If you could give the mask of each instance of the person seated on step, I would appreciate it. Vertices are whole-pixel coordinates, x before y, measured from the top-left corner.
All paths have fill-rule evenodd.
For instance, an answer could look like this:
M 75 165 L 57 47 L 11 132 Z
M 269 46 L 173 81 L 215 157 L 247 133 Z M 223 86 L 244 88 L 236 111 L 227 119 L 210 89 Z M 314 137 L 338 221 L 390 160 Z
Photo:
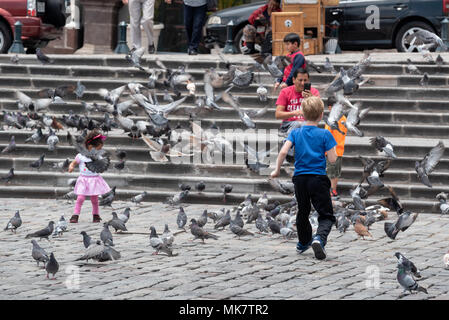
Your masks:
M 252 54 L 257 53 L 255 48 L 255 44 L 263 45 L 265 41 L 270 37 L 266 37 L 271 31 L 271 16 L 272 12 L 278 12 L 282 11 L 280 7 L 280 0 L 268 0 L 267 4 L 264 5 L 255 10 L 248 19 L 249 23 L 244 27 L 243 32 L 243 36 L 247 50 L 244 54 Z

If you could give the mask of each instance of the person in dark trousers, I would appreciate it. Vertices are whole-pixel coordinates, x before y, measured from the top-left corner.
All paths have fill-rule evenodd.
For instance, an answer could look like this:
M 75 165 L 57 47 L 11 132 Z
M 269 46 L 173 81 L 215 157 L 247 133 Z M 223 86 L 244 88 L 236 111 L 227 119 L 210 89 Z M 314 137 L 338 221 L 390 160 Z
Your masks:
M 202 33 L 202 29 L 206 19 L 207 7 L 207 0 L 184 0 L 184 20 L 188 41 L 188 55 L 198 55 L 198 48 L 201 38 Z M 165 0 L 166 4 L 171 4 L 173 0 Z
M 280 86 L 281 89 L 293 85 L 293 75 L 297 69 L 306 69 L 306 61 L 304 55 L 300 50 L 300 43 L 301 41 L 299 35 L 295 33 L 290 33 L 285 36 L 283 40 L 285 49 L 289 52 L 286 56 L 291 60 L 291 64 L 284 68 L 284 74 L 282 78 L 277 79 L 274 88 L 275 90 Z
M 279 177 L 281 167 L 290 148 L 295 145 L 295 171 L 292 179 L 295 186 L 295 193 L 298 205 L 298 212 L 296 218 L 298 233 L 297 253 L 304 253 L 311 245 L 316 258 L 322 260 L 326 258 L 326 252 L 324 248 L 327 242 L 327 238 L 336 219 L 333 213 L 332 201 L 329 192 L 331 185 L 330 181 L 326 174 L 326 151 L 328 161 L 333 164 L 337 159 L 336 146 L 337 144 L 330 131 L 316 127 L 323 117 L 324 103 L 319 97 L 312 96 L 303 101 L 302 106 L 304 117 L 306 121 L 305 125 L 300 128 L 293 129 L 284 144 L 278 156 L 275 169 L 271 174 L 271 178 Z M 319 224 L 315 235 L 312 235 L 312 228 L 309 219 L 311 207 L 311 201 L 319 216 L 318 220 Z

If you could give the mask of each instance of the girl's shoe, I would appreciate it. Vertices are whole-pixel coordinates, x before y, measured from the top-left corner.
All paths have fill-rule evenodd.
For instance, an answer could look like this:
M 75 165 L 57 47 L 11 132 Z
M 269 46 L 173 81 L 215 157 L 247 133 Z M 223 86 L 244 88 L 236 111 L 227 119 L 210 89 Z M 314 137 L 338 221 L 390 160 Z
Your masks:
M 94 223 L 99 222 L 102 220 L 100 216 L 98 215 L 93 215 L 93 221 Z
M 72 215 L 72 216 L 69 221 L 71 223 L 78 223 L 78 221 L 79 215 Z

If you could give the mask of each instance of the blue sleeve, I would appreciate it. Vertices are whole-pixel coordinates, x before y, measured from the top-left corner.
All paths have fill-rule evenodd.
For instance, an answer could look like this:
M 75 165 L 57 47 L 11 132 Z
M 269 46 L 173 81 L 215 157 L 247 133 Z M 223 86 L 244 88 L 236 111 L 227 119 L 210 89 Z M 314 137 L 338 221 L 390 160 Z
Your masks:
M 286 84 L 289 86 L 293 85 L 293 83 L 292 78 L 295 71 L 295 70 L 300 69 L 305 62 L 305 59 L 303 55 L 299 54 L 297 54 L 294 59 L 292 68 L 290 73 L 286 81 Z
M 325 150 L 326 152 L 330 150 L 337 145 L 337 144 L 334 137 L 333 136 L 330 131 L 326 130 L 325 131 L 324 142 L 325 146 Z
M 292 142 L 292 147 L 295 146 L 295 139 L 294 132 L 297 130 L 295 129 L 293 130 L 292 130 L 289 134 L 287 138 L 287 140 Z

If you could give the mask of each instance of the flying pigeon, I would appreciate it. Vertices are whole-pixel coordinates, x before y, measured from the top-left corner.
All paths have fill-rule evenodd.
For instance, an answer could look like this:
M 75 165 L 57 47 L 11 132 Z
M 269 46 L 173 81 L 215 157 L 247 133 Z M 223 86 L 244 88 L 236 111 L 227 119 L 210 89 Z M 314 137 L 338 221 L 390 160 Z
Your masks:
M 381 152 L 383 151 L 389 157 L 393 158 L 397 158 L 397 157 L 394 152 L 392 143 L 387 140 L 382 136 L 377 136 L 375 137 L 370 139 L 370 144 L 377 150 Z
M 408 211 L 404 211 L 398 218 L 398 219 L 395 223 L 385 222 L 384 227 L 384 229 L 388 237 L 394 240 L 399 232 L 400 231 L 405 231 L 411 226 L 418 216 L 418 213 L 412 214 L 412 212 Z
M 440 142 L 428 152 L 421 161 L 415 161 L 415 169 L 418 175 L 418 179 L 425 185 L 432 188 L 432 184 L 431 184 L 428 176 L 434 169 L 441 159 L 444 153 L 444 149 L 445 147 L 442 141 L 438 141 Z

